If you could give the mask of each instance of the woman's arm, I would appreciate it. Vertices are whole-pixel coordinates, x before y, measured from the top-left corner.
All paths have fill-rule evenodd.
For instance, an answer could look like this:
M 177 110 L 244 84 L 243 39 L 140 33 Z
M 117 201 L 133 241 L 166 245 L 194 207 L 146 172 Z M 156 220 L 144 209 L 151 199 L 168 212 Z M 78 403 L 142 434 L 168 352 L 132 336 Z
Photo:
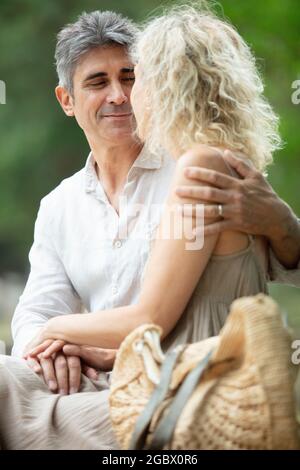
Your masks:
M 184 176 L 184 169 L 188 166 L 200 166 L 227 173 L 227 169 L 221 157 L 215 150 L 202 146 L 198 146 L 186 153 L 178 160 L 170 192 L 160 224 L 156 241 L 146 270 L 139 301 L 134 305 L 80 315 L 76 314 L 56 317 L 48 322 L 44 334 L 44 339 L 51 338 L 78 344 L 87 344 L 104 348 L 118 348 L 125 337 L 136 327 L 145 323 L 155 323 L 161 326 L 163 330 L 163 338 L 172 330 L 183 312 L 210 258 L 218 239 L 218 235 L 206 237 L 203 249 L 191 250 L 187 249 L 187 244 L 192 242 L 184 232 L 180 239 L 175 237 L 173 230 L 183 221 L 183 217 L 178 211 L 174 221 L 174 206 L 183 200 L 175 194 L 175 188 L 179 185 L 189 185 L 193 183 Z M 163 236 L 169 231 L 171 236 L 167 239 Z M 192 203 L 194 199 L 187 199 L 185 203 Z

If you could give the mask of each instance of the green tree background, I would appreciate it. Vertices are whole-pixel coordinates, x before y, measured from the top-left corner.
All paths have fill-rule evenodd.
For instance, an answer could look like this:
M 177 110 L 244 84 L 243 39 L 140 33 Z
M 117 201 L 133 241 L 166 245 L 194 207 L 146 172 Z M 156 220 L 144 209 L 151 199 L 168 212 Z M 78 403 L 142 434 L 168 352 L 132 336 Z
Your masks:
M 143 20 L 163 3 L 156 0 L 43 0 L 0 0 L 0 79 L 6 83 L 6 104 L 0 107 L 0 277 L 12 272 L 20 272 L 26 277 L 29 269 L 28 252 L 32 242 L 34 223 L 40 199 L 51 190 L 64 178 L 72 174 L 83 166 L 88 153 L 88 147 L 83 134 L 74 120 L 68 119 L 61 110 L 54 95 L 56 76 L 54 65 L 54 54 L 56 34 L 63 25 L 74 20 L 82 11 L 103 10 L 108 9 L 120 12 L 138 21 Z M 300 5 L 298 0 L 220 0 L 217 10 L 229 18 L 252 47 L 258 59 L 258 63 L 265 78 L 267 95 L 281 117 L 281 133 L 286 143 L 285 148 L 275 155 L 275 163 L 270 169 L 269 178 L 276 191 L 290 204 L 296 213 L 300 214 L 299 182 L 300 164 L 300 144 L 298 136 L 300 132 L 300 107 L 292 104 L 292 82 L 300 78 Z M 293 325 L 300 328 L 299 310 L 300 295 L 297 289 L 283 287 L 271 288 L 272 295 L 278 299 Z M 0 312 L 0 338 L 9 338 L 8 322 L 13 312 Z M 6 319 L 5 326 L 1 320 L 5 315 Z M 176 3 L 169 0 L 164 5 Z

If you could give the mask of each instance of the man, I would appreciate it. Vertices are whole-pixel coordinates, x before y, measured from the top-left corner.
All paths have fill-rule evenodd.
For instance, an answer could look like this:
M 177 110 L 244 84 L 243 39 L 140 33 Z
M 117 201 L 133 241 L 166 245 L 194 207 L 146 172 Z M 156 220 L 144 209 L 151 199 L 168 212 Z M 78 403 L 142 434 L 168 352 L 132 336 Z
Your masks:
M 130 103 L 130 92 L 134 80 L 133 65 L 127 52 L 134 41 L 136 28 L 130 21 L 113 12 L 95 12 L 79 16 L 76 23 L 69 25 L 59 33 L 56 51 L 56 60 L 59 84 L 56 88 L 56 96 L 66 115 L 75 118 L 86 136 L 91 152 L 83 169 L 63 182 L 42 200 L 35 226 L 34 242 L 30 252 L 31 272 L 23 294 L 16 309 L 12 324 L 14 342 L 13 355 L 21 357 L 28 348 L 33 337 L 48 319 L 55 315 L 81 312 L 82 303 L 89 312 L 134 303 L 139 293 L 141 274 L 149 253 L 149 240 L 136 237 L 135 228 L 140 223 L 145 223 L 147 235 L 150 239 L 159 222 L 160 208 L 166 197 L 175 162 L 163 154 L 151 155 L 134 136 L 134 123 Z M 178 188 L 179 195 L 194 197 L 195 203 L 204 196 L 212 202 L 204 210 L 207 218 L 223 215 L 223 221 L 206 226 L 206 234 L 230 228 L 266 236 L 270 245 L 270 279 L 300 285 L 300 225 L 290 208 L 280 200 L 262 176 L 245 162 L 229 153 L 226 158 L 242 177 L 237 179 L 199 168 L 190 169 L 190 177 L 196 181 L 194 187 Z M 41 359 L 40 364 L 31 359 L 28 363 L 45 381 L 51 391 L 66 394 L 80 391 L 81 371 L 93 379 L 97 378 L 95 369 L 111 370 L 116 351 L 68 345 L 53 359 Z M 198 179 L 216 187 L 201 188 L 197 186 Z M 144 207 L 142 215 L 131 209 L 140 205 Z

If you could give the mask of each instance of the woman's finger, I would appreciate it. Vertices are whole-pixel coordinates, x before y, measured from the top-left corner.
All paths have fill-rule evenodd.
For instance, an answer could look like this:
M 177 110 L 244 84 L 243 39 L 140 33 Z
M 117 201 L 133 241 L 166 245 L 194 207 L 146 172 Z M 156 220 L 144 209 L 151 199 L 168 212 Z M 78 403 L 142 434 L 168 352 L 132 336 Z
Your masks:
M 42 357 L 46 359 L 47 358 L 51 357 L 51 355 L 61 350 L 65 344 L 66 343 L 62 340 L 55 340 L 45 349 L 42 355 Z
M 42 343 L 35 347 L 26 354 L 27 357 L 31 356 L 36 356 L 40 353 L 44 351 L 53 341 L 53 339 L 48 339 L 42 342 Z

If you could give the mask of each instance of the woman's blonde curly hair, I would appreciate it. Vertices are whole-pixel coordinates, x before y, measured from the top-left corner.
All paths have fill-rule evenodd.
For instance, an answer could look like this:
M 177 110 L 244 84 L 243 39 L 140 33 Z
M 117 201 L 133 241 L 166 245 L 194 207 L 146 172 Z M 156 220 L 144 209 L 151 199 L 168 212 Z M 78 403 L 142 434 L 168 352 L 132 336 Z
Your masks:
M 206 2 L 202 0 L 200 8 L 193 6 L 177 6 L 162 16 L 151 20 L 141 31 L 133 53 L 133 59 L 139 63 L 142 74 L 143 86 L 148 102 L 149 113 L 145 113 L 144 122 L 139 123 L 140 129 L 146 129 L 146 139 L 150 149 L 155 150 L 161 145 L 170 148 L 170 143 L 174 142 L 183 152 L 196 143 L 221 146 L 245 153 L 253 162 L 256 168 L 262 171 L 272 160 L 272 152 L 281 147 L 281 141 L 278 131 L 278 118 L 263 95 L 264 86 L 256 66 L 255 59 L 249 47 L 232 25 L 218 18 L 207 6 Z

